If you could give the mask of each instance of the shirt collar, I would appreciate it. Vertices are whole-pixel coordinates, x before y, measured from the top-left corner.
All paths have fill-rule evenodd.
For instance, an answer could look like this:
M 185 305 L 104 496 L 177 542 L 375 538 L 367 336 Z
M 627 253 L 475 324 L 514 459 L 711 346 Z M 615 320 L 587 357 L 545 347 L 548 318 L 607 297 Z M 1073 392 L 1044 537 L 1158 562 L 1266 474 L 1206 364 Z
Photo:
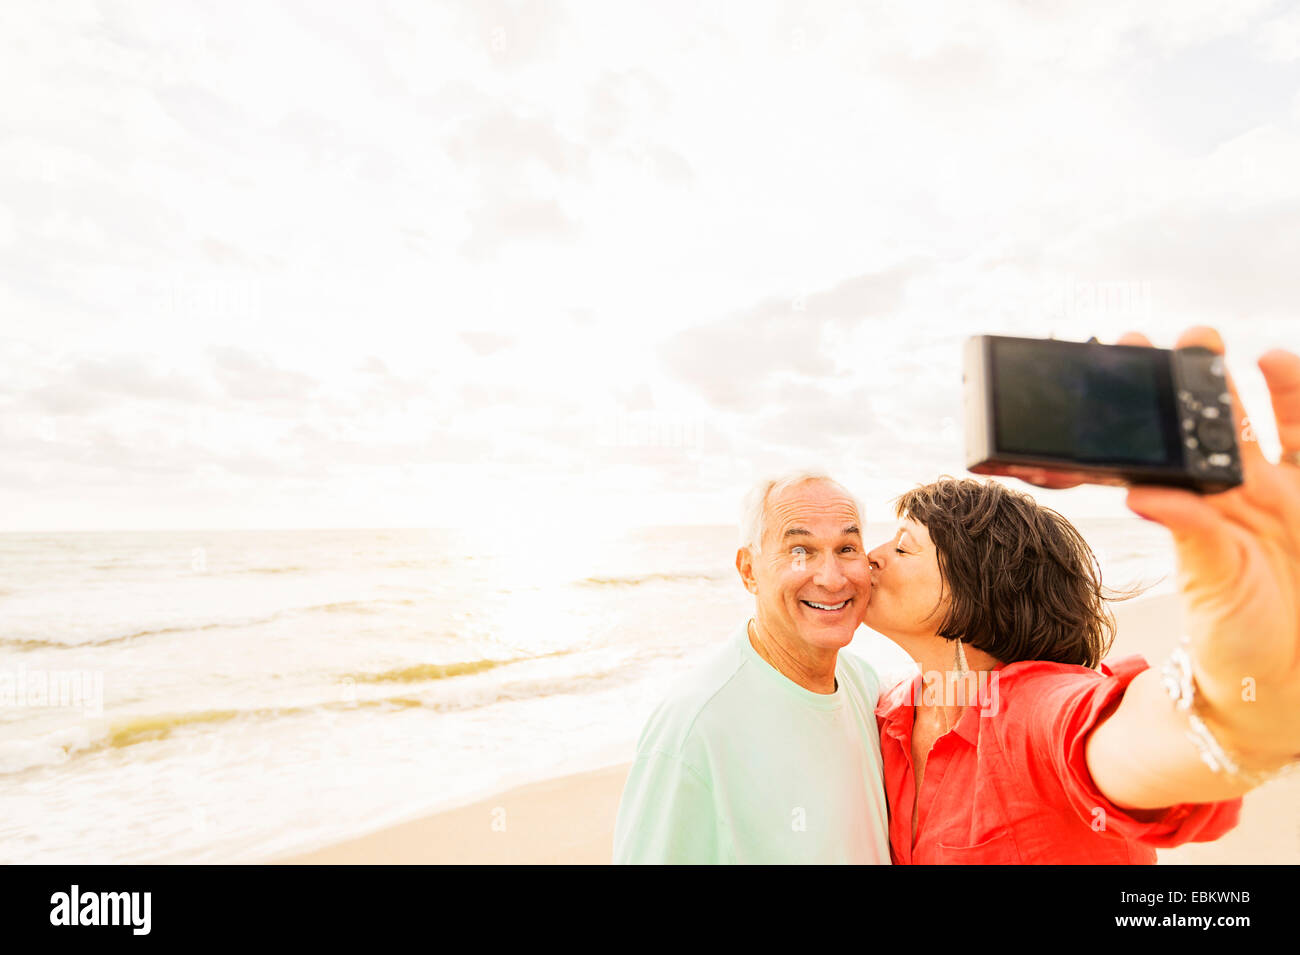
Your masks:
M 879 696 L 875 712 L 881 723 L 881 732 L 893 737 L 903 743 L 908 743 L 913 729 L 914 715 L 913 701 L 919 698 L 922 690 L 921 673 L 904 679 Z M 974 746 L 978 740 L 981 709 L 977 704 L 967 708 L 953 729 L 962 738 Z
M 910 738 L 914 713 L 910 701 L 913 697 L 913 692 L 919 692 L 920 673 L 915 676 L 903 679 L 888 690 L 880 694 L 875 710 L 877 716 L 881 722 L 881 732 L 904 742 Z M 917 689 L 913 690 L 915 684 Z

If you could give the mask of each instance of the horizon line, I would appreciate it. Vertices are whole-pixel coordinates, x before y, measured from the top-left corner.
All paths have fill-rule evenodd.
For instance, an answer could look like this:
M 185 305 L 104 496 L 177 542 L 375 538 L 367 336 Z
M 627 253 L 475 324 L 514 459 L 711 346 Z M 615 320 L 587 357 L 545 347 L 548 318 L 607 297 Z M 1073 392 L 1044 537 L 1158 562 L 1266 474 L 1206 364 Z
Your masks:
M 293 525 L 287 526 L 178 527 L 37 528 L 21 529 L 0 528 L 0 536 L 21 536 L 67 534 L 134 533 L 218 533 L 298 531 L 303 532 L 366 531 L 377 532 L 442 531 L 463 532 L 477 529 L 476 525 L 417 525 L 395 526 L 341 525 Z M 675 523 L 632 523 L 614 528 L 615 533 L 642 529 L 685 528 L 735 528 L 735 521 L 705 522 L 684 521 Z M 1069 519 L 1073 522 L 1082 520 L 1145 521 L 1136 514 L 1119 515 L 1111 514 L 1083 514 Z M 882 525 L 896 523 L 895 519 L 890 518 L 873 520 L 867 517 L 865 524 Z M 488 527 L 488 531 L 497 531 L 498 527 Z

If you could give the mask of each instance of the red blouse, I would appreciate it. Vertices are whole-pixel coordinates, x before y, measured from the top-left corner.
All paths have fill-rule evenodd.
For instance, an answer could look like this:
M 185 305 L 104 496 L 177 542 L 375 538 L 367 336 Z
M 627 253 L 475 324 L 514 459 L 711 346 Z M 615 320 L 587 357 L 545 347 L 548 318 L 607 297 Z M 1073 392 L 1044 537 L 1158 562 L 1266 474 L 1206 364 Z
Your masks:
M 1089 733 L 1118 702 L 1129 682 L 1149 665 L 1136 655 L 1102 663 L 1100 672 L 1080 666 L 1027 660 L 997 668 L 981 690 L 979 704 L 968 707 L 956 725 L 933 743 L 923 777 L 915 845 L 910 838 L 916 786 L 910 751 L 915 699 L 920 699 L 921 677 L 902 681 L 881 695 L 875 711 L 880 729 L 885 789 L 889 805 L 891 854 L 894 864 L 1155 864 L 1155 848 L 1216 839 L 1238 824 L 1241 798 L 1217 803 L 1176 805 L 1149 820 L 1139 820 L 1110 802 L 1098 791 L 1086 767 L 1084 748 Z

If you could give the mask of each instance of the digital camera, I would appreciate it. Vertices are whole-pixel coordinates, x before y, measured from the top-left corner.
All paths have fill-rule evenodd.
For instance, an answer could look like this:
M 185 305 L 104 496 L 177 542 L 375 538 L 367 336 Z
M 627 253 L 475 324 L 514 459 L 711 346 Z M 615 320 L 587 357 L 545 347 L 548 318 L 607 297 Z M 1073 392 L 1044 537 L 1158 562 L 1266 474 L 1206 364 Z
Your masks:
M 1223 357 L 1201 347 L 1170 350 L 1146 347 L 981 335 L 967 341 L 964 357 L 964 377 L 967 468 L 974 473 L 997 474 L 1012 466 L 1079 472 L 1091 483 L 1170 485 L 1213 494 L 1242 483 L 1241 463 Z

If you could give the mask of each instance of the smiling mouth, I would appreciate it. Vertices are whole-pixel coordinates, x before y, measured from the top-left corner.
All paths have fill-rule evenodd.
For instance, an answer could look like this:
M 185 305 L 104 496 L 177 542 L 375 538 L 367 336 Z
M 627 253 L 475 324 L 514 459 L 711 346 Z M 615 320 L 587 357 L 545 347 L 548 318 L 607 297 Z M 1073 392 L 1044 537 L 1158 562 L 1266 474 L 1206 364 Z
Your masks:
M 852 597 L 838 603 L 832 604 L 821 603 L 805 600 L 801 601 L 804 605 L 823 612 L 836 612 L 847 606 L 852 601 Z

